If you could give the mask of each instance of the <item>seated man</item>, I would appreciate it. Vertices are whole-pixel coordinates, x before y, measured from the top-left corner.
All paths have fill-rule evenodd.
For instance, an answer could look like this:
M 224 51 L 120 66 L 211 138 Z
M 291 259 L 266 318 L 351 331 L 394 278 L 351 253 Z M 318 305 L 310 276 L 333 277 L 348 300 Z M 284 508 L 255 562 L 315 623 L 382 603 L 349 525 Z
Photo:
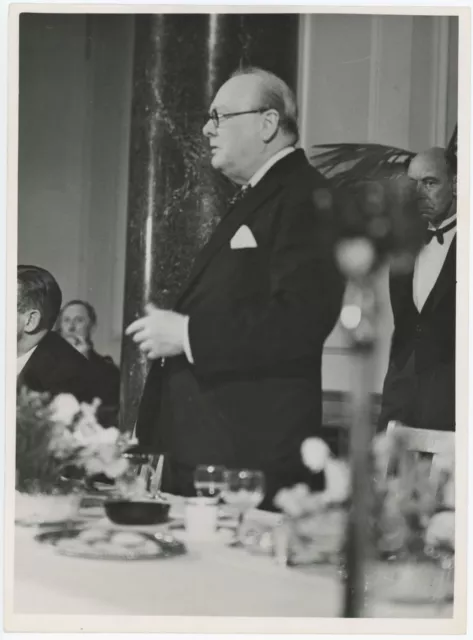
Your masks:
M 36 266 L 19 265 L 17 271 L 18 290 L 17 307 L 17 388 L 24 386 L 37 392 L 48 392 L 53 396 L 63 393 L 71 393 L 81 402 L 91 402 L 95 398 L 102 400 L 105 409 L 113 402 L 89 361 L 60 336 L 52 330 L 61 308 L 62 296 L 58 283 L 48 271 Z
M 110 356 L 100 355 L 94 348 L 92 333 L 97 323 L 97 317 L 94 307 L 86 301 L 78 300 L 72 300 L 63 307 L 60 313 L 58 323 L 58 333 L 82 354 L 86 357 L 95 369 L 96 373 L 107 387 L 108 394 L 115 405 L 118 405 L 120 388 L 120 372 Z

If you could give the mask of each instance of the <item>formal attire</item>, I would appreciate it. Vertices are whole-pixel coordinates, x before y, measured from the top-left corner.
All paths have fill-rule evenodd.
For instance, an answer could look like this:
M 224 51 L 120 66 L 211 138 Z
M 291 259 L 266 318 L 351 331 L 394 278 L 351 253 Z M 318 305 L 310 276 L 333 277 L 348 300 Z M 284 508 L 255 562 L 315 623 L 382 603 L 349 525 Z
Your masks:
M 40 392 L 48 392 L 53 396 L 63 393 L 69 393 L 73 395 L 81 402 L 90 402 L 97 397 L 101 399 L 104 405 L 109 406 L 114 400 L 110 388 L 100 377 L 90 362 L 64 339 L 55 332 L 48 332 L 32 350 L 17 359 L 17 387 L 25 386 L 32 390 Z
M 17 380 L 18 378 L 22 372 L 28 361 L 33 354 L 36 349 L 36 344 L 35 346 L 25 353 L 17 357 L 17 361 L 16 365 L 17 371 Z
M 105 356 L 100 354 L 92 347 L 88 353 L 87 358 L 96 371 L 97 376 L 98 376 L 104 380 L 107 386 L 108 394 L 111 402 L 118 405 L 119 400 L 120 382 L 120 370 L 110 356 Z
M 383 430 L 391 420 L 399 421 L 409 426 L 428 429 L 445 430 L 455 430 L 455 349 L 456 293 L 456 229 L 450 218 L 442 226 L 446 231 L 432 238 L 421 251 L 411 273 L 390 277 L 390 294 L 394 320 L 394 326 L 389 365 L 384 384 L 382 405 L 379 426 Z
M 250 181 L 251 188 L 225 215 L 207 244 L 197 257 L 188 281 L 178 299 L 176 310 L 189 316 L 187 355 L 154 361 L 147 379 L 139 410 L 136 432 L 142 447 L 167 453 L 163 489 L 186 495 L 193 494 L 192 474 L 196 464 L 221 464 L 231 468 L 255 468 L 265 472 L 268 485 L 265 506 L 270 508 L 274 494 L 281 487 L 308 480 L 308 475 L 301 462 L 300 445 L 305 438 L 318 433 L 321 423 L 321 361 L 323 344 L 333 328 L 339 314 L 343 292 L 343 283 L 334 263 L 332 230 L 329 217 L 315 207 L 313 197 L 314 188 L 328 188 L 325 179 L 312 168 L 301 150 L 287 150 L 256 180 Z

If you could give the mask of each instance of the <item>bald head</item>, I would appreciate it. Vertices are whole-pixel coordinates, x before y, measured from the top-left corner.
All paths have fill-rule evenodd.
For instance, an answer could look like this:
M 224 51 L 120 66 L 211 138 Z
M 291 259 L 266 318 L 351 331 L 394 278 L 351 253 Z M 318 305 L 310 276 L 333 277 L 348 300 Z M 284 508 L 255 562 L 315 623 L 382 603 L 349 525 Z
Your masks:
M 408 177 L 416 183 L 419 209 L 423 217 L 435 226 L 439 226 L 444 220 L 456 212 L 456 176 L 447 158 L 445 149 L 436 147 L 422 152 L 415 156 L 411 162 L 408 171 Z

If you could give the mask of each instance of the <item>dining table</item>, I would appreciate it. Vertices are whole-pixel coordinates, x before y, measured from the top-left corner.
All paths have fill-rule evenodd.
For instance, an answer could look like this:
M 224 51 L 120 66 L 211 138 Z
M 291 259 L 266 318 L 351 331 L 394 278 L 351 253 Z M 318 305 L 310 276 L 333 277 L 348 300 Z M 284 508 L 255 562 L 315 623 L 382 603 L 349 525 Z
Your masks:
M 59 554 L 54 546 L 38 542 L 37 535 L 45 526 L 14 526 L 14 560 L 13 613 L 22 616 L 80 616 L 84 620 L 91 616 L 106 616 L 111 621 L 118 616 L 188 617 L 285 618 L 338 618 L 342 617 L 343 583 L 337 568 L 329 563 L 290 567 L 270 554 L 246 548 L 236 548 L 228 544 L 228 531 L 207 540 L 192 540 L 187 537 L 183 517 L 184 501 L 175 499 L 172 505 L 168 524 L 132 529 L 148 531 L 167 531 L 185 544 L 186 553 L 172 557 L 133 560 L 77 557 Z M 454 606 L 447 604 L 441 607 L 432 603 L 395 603 L 371 592 L 365 616 L 372 618 L 421 619 L 451 618 Z M 110 522 L 106 517 L 101 505 L 82 514 L 81 524 L 126 529 Z M 256 526 L 269 528 L 277 526 L 279 515 L 255 510 L 247 513 L 247 522 L 254 522 Z

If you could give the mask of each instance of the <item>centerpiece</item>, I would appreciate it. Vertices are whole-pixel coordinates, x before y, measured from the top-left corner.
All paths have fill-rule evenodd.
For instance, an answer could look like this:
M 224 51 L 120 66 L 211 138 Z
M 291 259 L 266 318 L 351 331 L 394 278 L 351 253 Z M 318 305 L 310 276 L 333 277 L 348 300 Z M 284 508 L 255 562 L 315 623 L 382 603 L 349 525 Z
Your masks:
M 114 427 L 103 428 L 97 421 L 98 400 L 91 404 L 79 403 L 71 394 L 61 394 L 52 399 L 49 395 L 31 391 L 24 388 L 19 391 L 17 402 L 16 431 L 16 520 L 28 524 L 53 520 L 63 520 L 73 516 L 78 507 L 85 484 L 88 478 L 102 474 L 111 480 L 126 479 L 130 465 L 124 454 L 134 442 L 130 433 L 122 433 Z

